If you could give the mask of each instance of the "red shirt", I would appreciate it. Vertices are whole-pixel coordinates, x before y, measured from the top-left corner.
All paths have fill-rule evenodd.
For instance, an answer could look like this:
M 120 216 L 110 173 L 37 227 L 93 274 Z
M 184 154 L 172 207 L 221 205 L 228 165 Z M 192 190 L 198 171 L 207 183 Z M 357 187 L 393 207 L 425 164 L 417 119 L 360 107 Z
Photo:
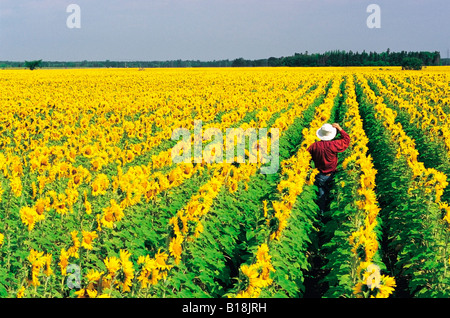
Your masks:
M 337 139 L 326 141 L 321 140 L 314 143 L 307 149 L 310 153 L 317 169 L 324 174 L 328 174 L 335 171 L 337 167 L 337 153 L 345 151 L 348 147 L 350 143 L 350 137 L 344 130 L 338 131 L 342 137 L 341 139 Z

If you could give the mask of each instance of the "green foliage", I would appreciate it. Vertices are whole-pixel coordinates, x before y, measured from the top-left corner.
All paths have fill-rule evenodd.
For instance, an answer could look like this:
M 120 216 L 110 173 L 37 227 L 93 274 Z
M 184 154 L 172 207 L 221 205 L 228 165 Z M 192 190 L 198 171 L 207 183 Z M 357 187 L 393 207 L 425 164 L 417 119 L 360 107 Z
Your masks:
M 420 70 L 422 69 L 422 65 L 423 63 L 421 59 L 414 57 L 407 57 L 403 59 L 401 65 L 403 70 Z
M 39 67 L 41 67 L 42 63 L 42 59 L 38 60 L 28 61 L 25 61 L 25 67 L 30 68 L 28 69 L 33 70 Z
M 440 65 L 441 61 L 444 66 L 450 59 L 441 59 L 439 51 L 430 52 L 426 51 L 416 52 L 413 51 L 409 52 L 404 51 L 392 52 L 389 49 L 384 52 L 367 52 L 364 50 L 361 52 L 338 50 L 327 51 L 323 53 L 310 53 L 307 51 L 303 53 L 295 53 L 289 56 L 263 58 L 252 60 L 240 57 L 233 60 L 226 59 L 210 61 L 190 60 L 142 61 L 84 61 L 75 62 L 43 61 L 41 67 L 62 68 L 84 68 L 88 67 L 95 68 L 111 67 L 120 68 L 138 68 L 142 69 L 146 68 L 201 67 L 278 67 L 283 66 L 292 67 L 305 66 L 309 67 L 332 66 L 401 66 L 403 59 L 412 57 L 420 59 L 422 65 Z M 6 61 L 0 61 L 0 67 L 23 67 L 22 62 Z
M 374 118 L 374 110 L 361 93 L 358 87 L 358 97 L 365 120 L 365 128 L 370 141 L 369 146 L 378 172 L 376 182 L 386 233 L 389 233 L 385 240 L 383 247 L 384 257 L 386 264 L 390 264 L 389 269 L 396 278 L 399 287 L 395 290 L 395 295 L 402 297 L 435 297 L 449 292 L 450 287 L 450 276 L 446 269 L 450 250 L 448 226 L 445 226 L 439 207 L 434 201 L 432 196 L 422 189 L 414 188 L 414 181 L 413 174 L 404 157 L 397 158 L 395 148 L 398 147 L 390 138 L 388 131 L 382 128 L 382 123 Z M 375 85 L 371 83 L 371 87 L 378 93 Z
M 270 288 L 261 297 L 302 297 L 305 291 L 304 277 L 311 268 L 309 254 L 313 241 L 317 240 L 317 223 L 318 207 L 314 202 L 316 198 L 316 186 L 305 186 L 291 212 L 287 227 L 284 229 L 280 240 L 271 241 L 269 248 L 272 256 L 272 263 L 275 269 L 275 273 L 273 277 L 274 282 Z

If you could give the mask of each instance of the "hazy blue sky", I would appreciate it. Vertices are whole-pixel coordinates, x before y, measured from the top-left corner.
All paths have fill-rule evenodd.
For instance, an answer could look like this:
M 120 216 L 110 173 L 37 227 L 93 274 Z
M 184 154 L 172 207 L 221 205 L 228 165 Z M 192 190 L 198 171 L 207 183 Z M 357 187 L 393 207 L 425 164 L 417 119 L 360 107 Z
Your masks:
M 212 60 L 242 58 L 253 59 L 286 56 L 299 52 L 321 53 L 330 50 L 376 51 L 381 52 L 388 48 L 392 51 L 440 51 L 442 57 L 446 57 L 450 42 L 450 0 L 215 0 L 0 0 L 0 60 L 23 60 L 40 59 L 57 61 L 106 60 L 158 60 L 187 59 Z M 366 8 L 371 2 L 381 7 L 381 28 L 368 29 L 366 22 L 368 15 Z M 70 14 L 65 11 L 70 3 L 78 4 L 81 9 L 81 28 L 69 29 L 65 23 Z

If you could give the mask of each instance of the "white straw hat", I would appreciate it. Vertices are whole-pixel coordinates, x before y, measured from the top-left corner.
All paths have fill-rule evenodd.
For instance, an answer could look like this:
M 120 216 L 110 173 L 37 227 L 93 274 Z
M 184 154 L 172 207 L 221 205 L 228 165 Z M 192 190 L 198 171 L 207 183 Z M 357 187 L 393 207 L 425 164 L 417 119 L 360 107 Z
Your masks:
M 331 140 L 335 137 L 337 133 L 337 129 L 330 124 L 327 123 L 322 126 L 322 127 L 318 129 L 316 133 L 317 137 L 321 140 L 325 140 L 326 141 Z

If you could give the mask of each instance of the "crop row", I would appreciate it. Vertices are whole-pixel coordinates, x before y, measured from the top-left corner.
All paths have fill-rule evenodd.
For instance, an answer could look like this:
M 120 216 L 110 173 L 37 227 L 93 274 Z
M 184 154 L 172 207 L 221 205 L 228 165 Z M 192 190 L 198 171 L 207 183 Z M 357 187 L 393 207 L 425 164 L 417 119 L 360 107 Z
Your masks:
M 365 129 L 369 138 L 369 147 L 378 171 L 377 180 L 377 189 L 382 210 L 381 214 L 385 225 L 384 250 L 385 262 L 396 279 L 398 285 L 397 296 L 436 297 L 442 296 L 447 293 L 449 276 L 447 272 L 448 255 L 448 226 L 442 217 L 445 207 L 441 201 L 443 190 L 447 186 L 446 175 L 433 168 L 426 168 L 423 162 L 418 160 L 419 154 L 415 146 L 415 142 L 405 132 L 401 124 L 395 120 L 397 115 L 391 108 L 386 106 L 382 97 L 376 95 L 369 85 L 370 78 L 358 77 L 358 98 L 365 122 Z

